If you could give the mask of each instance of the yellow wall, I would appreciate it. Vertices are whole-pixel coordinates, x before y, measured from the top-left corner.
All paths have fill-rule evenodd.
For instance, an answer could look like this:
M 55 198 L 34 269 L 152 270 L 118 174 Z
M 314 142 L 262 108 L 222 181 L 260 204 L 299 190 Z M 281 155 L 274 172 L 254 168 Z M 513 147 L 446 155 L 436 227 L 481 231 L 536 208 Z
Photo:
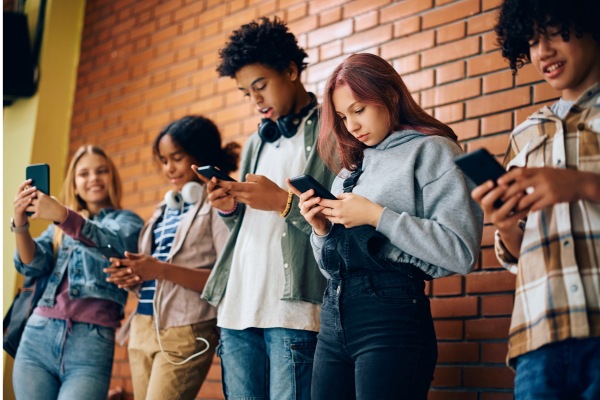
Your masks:
M 37 94 L 31 98 L 18 100 L 11 106 L 4 109 L 3 138 L 3 279 L 3 316 L 8 309 L 22 279 L 15 271 L 12 259 L 15 246 L 14 238 L 8 227 L 9 220 L 13 213 L 12 203 L 18 187 L 25 179 L 25 169 L 28 164 L 37 163 L 46 163 L 50 165 L 51 194 L 58 197 L 64 175 L 68 153 L 69 135 L 85 6 L 85 0 L 48 0 L 46 11 L 45 29 L 40 60 L 41 78 Z M 12 386 L 12 359 L 4 353 L 4 380 L 3 391 L 4 399 L 13 399 Z M 32 37 L 36 22 L 39 0 L 33 0 L 26 3 Z M 34 221 L 31 230 L 33 236 L 39 235 L 48 224 L 40 221 Z

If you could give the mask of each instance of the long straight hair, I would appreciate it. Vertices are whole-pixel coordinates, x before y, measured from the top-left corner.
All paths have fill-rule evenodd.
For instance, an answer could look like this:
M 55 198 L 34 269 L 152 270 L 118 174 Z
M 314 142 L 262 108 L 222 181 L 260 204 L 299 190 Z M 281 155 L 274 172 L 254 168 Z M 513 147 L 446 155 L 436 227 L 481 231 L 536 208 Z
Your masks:
M 457 137 L 451 128 L 428 114 L 416 103 L 400 76 L 388 62 L 375 55 L 364 53 L 351 55 L 337 67 L 327 81 L 324 92 L 324 98 L 321 110 L 318 149 L 319 153 L 331 171 L 337 174 L 344 168 L 351 171 L 356 169 L 358 164 L 362 159 L 366 145 L 350 134 L 336 112 L 332 97 L 335 89 L 347 85 L 355 100 L 365 104 L 370 104 L 381 107 L 387 110 L 389 128 L 390 132 L 406 129 L 412 129 L 425 134 L 444 136 L 456 141 Z
M 95 154 L 103 157 L 107 163 L 110 176 L 108 192 L 109 197 L 108 202 L 113 209 L 121 209 L 122 187 L 121 181 L 116 168 L 113 162 L 100 147 L 89 145 L 82 145 L 75 153 L 69 165 L 62 188 L 59 201 L 60 200 L 62 204 L 82 214 L 85 218 L 89 218 L 90 214 L 86 203 L 76 192 L 75 180 L 76 174 L 76 166 L 83 156 L 87 154 Z M 55 258 L 62 243 L 63 231 L 56 226 L 53 238 L 53 249 Z

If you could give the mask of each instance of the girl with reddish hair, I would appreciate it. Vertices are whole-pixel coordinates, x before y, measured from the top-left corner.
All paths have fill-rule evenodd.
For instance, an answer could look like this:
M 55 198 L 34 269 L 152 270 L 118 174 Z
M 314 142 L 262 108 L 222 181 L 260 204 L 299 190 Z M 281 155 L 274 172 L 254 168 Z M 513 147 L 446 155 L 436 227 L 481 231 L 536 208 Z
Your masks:
M 427 114 L 414 100 L 398 74 L 385 60 L 369 53 L 349 56 L 333 73 L 325 88 L 318 148 L 323 159 L 337 176 L 331 189 L 338 201 L 313 197 L 314 191 L 299 193 L 301 213 L 313 228 L 311 242 L 319 267 L 328 280 L 321 313 L 321 326 L 315 356 L 312 385 L 312 399 L 426 399 L 437 357 L 437 346 L 429 301 L 424 292 L 425 281 L 455 274 L 468 274 L 478 259 L 484 214 L 469 194 L 474 187 L 453 163 L 453 158 L 462 153 L 452 129 Z

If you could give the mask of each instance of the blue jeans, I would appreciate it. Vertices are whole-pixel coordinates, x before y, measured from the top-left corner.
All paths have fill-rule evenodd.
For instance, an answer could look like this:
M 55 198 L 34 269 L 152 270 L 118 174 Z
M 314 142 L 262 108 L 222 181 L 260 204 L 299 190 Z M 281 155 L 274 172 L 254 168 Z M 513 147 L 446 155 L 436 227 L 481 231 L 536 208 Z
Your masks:
M 13 385 L 17 400 L 69 400 L 73 399 L 106 400 L 109 389 L 114 351 L 114 329 L 92 324 L 73 322 L 71 328 L 68 332 L 67 321 L 43 317 L 33 313 L 27 323 L 15 359 L 13 374 Z
M 221 342 L 216 351 L 221 360 L 223 389 L 226 400 L 250 400 L 310 400 L 311 380 L 314 354 L 317 341 L 317 332 L 280 328 L 249 328 L 242 330 L 236 330 L 221 328 Z
M 515 389 L 515 400 L 595 400 L 600 399 L 600 337 L 582 339 L 568 339 L 560 342 L 549 344 L 518 357 L 516 364 Z

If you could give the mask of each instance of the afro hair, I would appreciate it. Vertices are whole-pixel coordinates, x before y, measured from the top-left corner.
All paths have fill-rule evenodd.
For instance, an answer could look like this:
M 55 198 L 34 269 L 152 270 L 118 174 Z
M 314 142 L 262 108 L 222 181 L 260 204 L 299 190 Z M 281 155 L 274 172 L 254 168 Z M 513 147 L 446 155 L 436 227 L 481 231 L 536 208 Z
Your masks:
M 529 47 L 529 41 L 535 36 L 536 30 L 541 33 L 545 33 L 546 28 L 552 26 L 560 26 L 562 39 L 567 42 L 570 38 L 571 28 L 577 37 L 581 37 L 585 33 L 590 33 L 596 42 L 600 42 L 600 24 L 597 20 L 600 16 L 600 0 L 505 0 L 501 7 L 498 23 L 495 28 L 502 54 L 509 62 L 514 73 L 528 61 L 530 56 Z
M 288 68 L 291 61 L 297 65 L 299 75 L 307 65 L 303 60 L 307 57 L 307 53 L 299 47 L 295 36 L 289 31 L 285 23 L 276 17 L 272 21 L 263 16 L 259 22 L 253 21 L 244 25 L 238 30 L 234 31 L 230 37 L 230 42 L 218 52 L 222 61 L 216 70 L 221 77 L 226 76 L 233 78 L 240 69 L 247 65 L 257 63 L 263 64 L 281 72 Z

